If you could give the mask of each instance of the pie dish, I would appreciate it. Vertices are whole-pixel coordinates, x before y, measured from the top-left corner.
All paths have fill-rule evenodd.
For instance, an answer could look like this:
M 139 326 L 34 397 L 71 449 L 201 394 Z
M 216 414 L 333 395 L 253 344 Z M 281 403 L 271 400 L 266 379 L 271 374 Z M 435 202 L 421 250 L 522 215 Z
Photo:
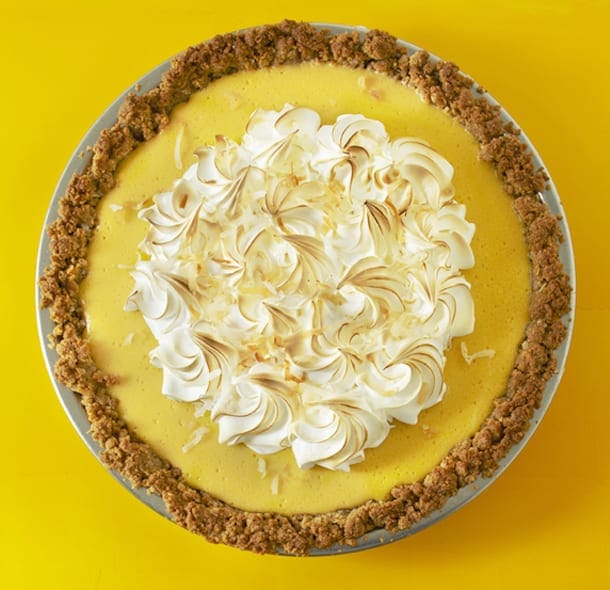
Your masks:
M 92 427 L 100 458 L 137 488 L 144 488 L 163 498 L 166 507 L 153 503 L 177 522 L 213 541 L 259 552 L 290 552 L 293 555 L 367 546 L 395 538 L 434 522 L 442 514 L 469 500 L 483 484 L 481 478 L 494 478 L 524 444 L 550 400 L 568 349 L 573 268 L 565 223 L 556 220 L 562 214 L 557 195 L 532 148 L 497 105 L 453 66 L 382 33 L 336 28 L 329 34 L 323 27 L 288 22 L 215 38 L 177 57 L 158 86 L 158 72 L 145 78 L 145 85 L 123 99 L 116 124 L 113 112 L 90 133 L 85 143 L 95 143 L 91 160 L 76 157 L 71 164 L 77 174 L 70 179 L 67 171 L 50 212 L 50 243 L 43 238 L 40 289 L 42 307 L 50 307 L 54 327 L 49 331 L 43 324 L 40 331 L 49 334 L 58 354 L 54 375 L 62 398 L 82 434 Z M 419 94 L 422 103 L 448 112 L 478 142 L 479 159 L 493 165 L 504 190 L 511 198 L 521 221 L 529 263 L 523 257 L 521 269 L 532 269 L 526 312 L 530 315 L 520 326 L 508 381 L 472 434 L 455 440 L 439 462 L 411 481 L 408 478 L 388 483 L 382 498 L 376 489 L 369 498 L 337 500 L 337 506 L 317 506 L 304 498 L 288 506 L 278 504 L 303 471 L 305 489 L 318 490 L 310 495 L 323 497 L 313 480 L 322 481 L 326 489 L 328 461 L 318 457 L 312 470 L 304 457 L 293 451 L 298 464 L 285 479 L 286 492 L 278 488 L 278 477 L 268 477 L 267 464 L 277 466 L 273 457 L 267 459 L 268 438 L 263 440 L 242 434 L 225 440 L 236 444 L 230 447 L 230 458 L 215 471 L 226 473 L 236 456 L 255 453 L 244 482 L 228 478 L 232 489 L 264 484 L 272 490 L 263 503 L 250 505 L 221 486 L 215 494 L 209 473 L 199 478 L 151 437 L 132 412 L 129 397 L 118 392 L 131 377 L 121 371 L 108 371 L 103 357 L 107 342 L 100 343 L 95 321 L 96 248 L 113 233 L 104 234 L 106 220 L 115 218 L 103 208 L 127 216 L 125 201 L 114 202 L 114 190 L 127 183 L 120 176 L 135 161 L 137 146 L 149 146 L 171 129 L 182 138 L 173 142 L 177 170 L 184 168 L 180 151 L 183 136 L 171 126 L 184 113 L 177 106 L 188 100 L 190 105 L 200 89 L 213 89 L 228 79 L 230 83 L 241 75 L 256 78 L 255 71 L 282 71 L 287 81 L 294 71 L 289 68 L 315 63 L 349 70 L 367 99 L 381 111 L 381 104 L 392 92 L 379 77 L 394 83 L 395 78 Z M 380 478 L 361 469 L 364 480 L 358 480 L 358 466 L 373 464 L 397 433 L 409 431 L 395 422 L 409 422 L 404 413 L 395 411 L 383 425 L 384 435 L 330 467 L 349 470 L 349 475 L 332 475 L 336 491 Z M 163 197 L 140 198 L 140 218 L 159 219 Z M 297 448 L 298 426 L 287 428 L 278 444 Z M 420 440 L 430 439 L 430 446 L 439 445 L 432 429 L 419 417 Z M 463 360 L 468 366 L 483 358 L 463 349 Z M 490 276 L 471 277 L 473 287 L 482 289 Z M 285 118 L 291 107 L 262 112 Z M 223 412 L 214 398 L 221 439 Z M 173 355 L 182 345 L 175 341 L 164 349 Z M 454 331 L 457 339 L 472 331 L 472 326 Z M 349 243 L 333 251 L 335 259 L 341 258 Z M 229 106 L 242 96 L 229 89 Z M 200 440 L 180 441 L 179 447 L 199 445 Z M 145 267 L 117 270 L 145 274 Z M 397 296 L 399 308 L 411 294 Z M 447 396 L 437 407 L 445 407 L 453 397 Z M 82 423 L 81 402 L 89 421 Z M 213 446 L 215 455 L 228 445 Z M 384 370 L 391 366 L 388 360 L 380 365 Z M 343 75 L 338 68 L 332 72 L 338 78 Z M 145 254 L 153 260 L 154 247 Z M 136 307 L 143 311 L 145 306 L 140 300 Z M 484 252 L 474 258 L 484 262 Z M 315 371 L 304 372 L 312 380 Z M 506 274 L 505 267 L 493 272 Z

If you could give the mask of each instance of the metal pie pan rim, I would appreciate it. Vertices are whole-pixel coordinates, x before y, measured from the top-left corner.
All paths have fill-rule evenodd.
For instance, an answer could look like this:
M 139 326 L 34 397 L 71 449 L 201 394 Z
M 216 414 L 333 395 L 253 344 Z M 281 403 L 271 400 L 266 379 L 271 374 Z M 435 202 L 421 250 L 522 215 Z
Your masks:
M 560 247 L 560 258 L 570 279 L 572 290 L 569 314 L 565 318 L 567 329 L 566 337 L 555 353 L 557 361 L 557 371 L 546 384 L 540 406 L 536 409 L 529 428 L 522 439 L 511 447 L 492 477 L 486 478 L 480 477 L 470 485 L 463 487 L 440 508 L 417 522 L 409 529 L 397 532 L 389 532 L 384 529 L 376 529 L 361 536 L 355 546 L 336 544 L 324 549 L 312 549 L 308 555 L 318 556 L 350 553 L 385 545 L 412 535 L 440 521 L 474 499 L 497 479 L 524 448 L 539 425 L 555 394 L 564 371 L 572 337 L 576 296 L 576 280 L 573 248 L 565 213 L 553 180 L 549 178 L 546 189 L 540 196 L 553 214 L 557 216 L 564 240 Z M 78 395 L 55 379 L 53 368 L 58 358 L 56 351 L 48 347 L 47 339 L 54 326 L 47 311 L 39 308 L 40 297 L 39 280 L 50 262 L 50 241 L 45 228 L 58 216 L 59 202 L 65 193 L 73 175 L 82 171 L 89 164 L 90 157 L 82 157 L 98 138 L 102 130 L 112 125 L 116 121 L 121 104 L 129 93 L 144 93 L 158 85 L 164 72 L 170 67 L 171 57 L 153 69 L 121 94 L 102 114 L 84 136 L 70 158 L 56 186 L 45 218 L 38 251 L 35 296 L 38 332 L 45 363 L 54 388 L 62 407 L 84 443 L 102 464 L 100 446 L 93 438 L 90 431 L 90 425 Z M 142 488 L 133 488 L 116 472 L 108 470 L 118 481 L 141 501 L 161 515 L 171 520 L 161 497 Z M 366 27 L 314 22 L 313 26 L 338 34 L 355 31 L 362 35 L 369 31 Z M 521 131 L 520 138 L 532 153 L 535 167 L 544 169 L 550 175 L 539 154 L 525 133 Z M 487 91 L 484 96 L 493 104 L 499 106 L 501 115 L 505 122 L 517 123 Z M 417 45 L 398 39 L 399 44 L 407 48 L 411 53 L 422 49 Z M 440 57 L 428 52 L 432 60 L 440 61 Z M 472 89 L 476 93 L 476 81 Z

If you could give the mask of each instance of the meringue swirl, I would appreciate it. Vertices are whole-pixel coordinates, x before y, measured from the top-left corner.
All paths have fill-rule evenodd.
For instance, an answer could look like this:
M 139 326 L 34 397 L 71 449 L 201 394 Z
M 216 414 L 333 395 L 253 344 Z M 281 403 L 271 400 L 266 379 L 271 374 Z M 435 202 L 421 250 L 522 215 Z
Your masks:
M 243 444 L 262 456 L 290 447 L 300 468 L 316 466 L 345 471 L 364 459 L 365 449 L 378 446 L 387 437 L 393 421 L 415 424 L 421 411 L 441 401 L 446 388 L 443 378 L 445 351 L 453 338 L 469 334 L 474 328 L 474 308 L 469 285 L 460 272 L 475 265 L 471 246 L 475 226 L 466 220 L 466 208 L 455 200 L 452 165 L 423 140 L 408 137 L 390 140 L 382 123 L 357 114 L 341 115 L 333 125 L 323 125 L 315 110 L 287 105 L 279 111 L 256 110 L 249 119 L 241 144 L 219 135 L 214 144 L 196 149 L 197 160 L 168 192 L 160 193 L 138 216 L 150 225 L 132 274 L 135 286 L 124 308 L 141 313 L 159 344 L 150 354 L 151 363 L 163 370 L 163 394 L 178 401 L 201 403 L 217 426 L 220 444 Z

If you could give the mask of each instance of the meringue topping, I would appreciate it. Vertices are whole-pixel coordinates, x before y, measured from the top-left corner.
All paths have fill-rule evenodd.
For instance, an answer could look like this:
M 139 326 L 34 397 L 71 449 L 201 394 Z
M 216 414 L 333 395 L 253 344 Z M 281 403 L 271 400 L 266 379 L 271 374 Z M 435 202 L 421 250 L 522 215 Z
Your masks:
M 318 466 L 344 471 L 364 458 L 364 450 L 382 444 L 395 420 L 415 425 L 420 411 L 441 401 L 445 390 L 443 375 L 445 352 L 452 338 L 473 332 L 474 310 L 469 285 L 459 271 L 475 264 L 470 246 L 475 227 L 465 220 L 465 207 L 455 202 L 451 165 L 421 139 L 401 138 L 391 141 L 381 123 L 358 115 L 341 115 L 333 125 L 322 125 L 319 115 L 311 109 L 287 105 L 280 111 L 258 110 L 251 116 L 241 143 L 217 135 L 215 144 L 196 150 L 197 161 L 169 191 L 155 195 L 152 205 L 138 213 L 150 226 L 133 273 L 135 286 L 125 308 L 140 311 L 159 344 L 150 354 L 151 362 L 163 370 L 163 393 L 174 400 L 206 403 L 222 444 L 244 444 L 261 455 L 290 447 L 300 468 Z

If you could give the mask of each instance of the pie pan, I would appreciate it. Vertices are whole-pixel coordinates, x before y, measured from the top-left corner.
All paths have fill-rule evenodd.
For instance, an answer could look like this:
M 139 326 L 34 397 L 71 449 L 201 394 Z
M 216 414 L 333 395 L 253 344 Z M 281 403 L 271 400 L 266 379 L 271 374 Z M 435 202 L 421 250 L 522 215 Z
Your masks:
M 554 183 L 549 177 L 544 190 L 538 195 L 553 215 L 557 217 L 564 239 L 560 247 L 560 258 L 572 288 L 571 294 L 570 311 L 564 319 L 567 329 L 567 335 L 555 352 L 557 367 L 555 374 L 548 380 L 539 406 L 535 411 L 529 428 L 521 440 L 513 445 L 492 476 L 487 478 L 480 477 L 469 485 L 463 487 L 440 508 L 418 521 L 409 529 L 393 533 L 380 528 L 362 535 L 356 545 L 336 545 L 323 549 L 312 549 L 309 555 L 329 555 L 371 548 L 392 542 L 413 534 L 437 522 L 467 503 L 493 483 L 525 446 L 543 417 L 557 389 L 564 370 L 572 334 L 575 304 L 575 274 L 573 250 L 566 218 Z M 83 171 L 89 163 L 88 147 L 94 145 L 102 130 L 111 126 L 117 119 L 119 109 L 128 93 L 145 93 L 158 85 L 164 72 L 171 66 L 169 60 L 147 74 L 119 97 L 101 116 L 86 134 L 70 159 L 54 191 L 45 221 L 44 228 L 48 227 L 58 216 L 60 200 L 66 192 L 72 176 Z M 80 402 L 80 396 L 62 384 L 55 378 L 53 368 L 58 359 L 56 351 L 48 346 L 48 337 L 54 326 L 47 310 L 38 309 L 37 316 L 39 333 L 43 354 L 54 388 L 65 411 L 74 427 L 93 454 L 101 461 L 101 448 L 91 435 L 89 421 Z M 144 503 L 163 516 L 170 517 L 160 496 L 148 493 L 145 489 L 131 487 L 120 475 L 111 471 L 114 476 Z M 41 236 L 37 265 L 37 283 L 36 301 L 41 301 L 39 282 L 50 262 L 50 240 L 45 228 Z M 367 32 L 366 28 L 316 23 L 316 27 L 337 34 L 356 31 L 362 36 Z M 521 133 L 520 139 L 531 152 L 535 168 L 546 169 L 536 150 L 525 134 Z M 418 51 L 419 47 L 405 41 L 398 42 L 411 53 Z M 500 112 L 503 122 L 517 124 L 500 106 Z M 491 104 L 498 104 L 487 93 L 486 98 Z M 473 85 L 472 92 L 476 93 L 478 89 Z M 435 61 L 440 58 L 430 56 Z

